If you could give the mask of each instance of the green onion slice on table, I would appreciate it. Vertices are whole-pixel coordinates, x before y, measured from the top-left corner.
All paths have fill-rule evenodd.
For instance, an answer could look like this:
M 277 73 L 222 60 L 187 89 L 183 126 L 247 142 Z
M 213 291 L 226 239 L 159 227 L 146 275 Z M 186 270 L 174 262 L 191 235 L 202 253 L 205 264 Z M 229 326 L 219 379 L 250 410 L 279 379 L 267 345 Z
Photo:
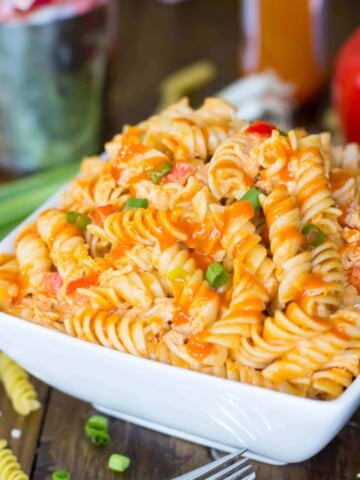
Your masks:
M 94 415 L 88 419 L 85 425 L 85 433 L 90 439 L 93 444 L 97 446 L 102 446 L 107 445 L 110 441 L 110 436 L 108 432 L 109 421 L 106 417 L 99 415 Z
M 117 454 L 113 454 L 109 457 L 108 464 L 108 468 L 113 471 L 118 472 L 123 472 L 127 470 L 130 464 L 130 460 L 129 457 L 123 455 Z
M 51 479 L 54 480 L 70 480 L 70 473 L 64 470 L 58 470 L 54 472 L 53 473 Z

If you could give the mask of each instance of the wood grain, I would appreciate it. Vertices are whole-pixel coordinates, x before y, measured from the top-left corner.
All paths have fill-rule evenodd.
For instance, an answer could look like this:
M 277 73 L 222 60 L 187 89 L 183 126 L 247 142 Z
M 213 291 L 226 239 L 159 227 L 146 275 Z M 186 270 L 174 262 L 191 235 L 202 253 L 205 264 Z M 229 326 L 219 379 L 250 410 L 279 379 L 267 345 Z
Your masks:
M 52 390 L 41 439 L 34 468 L 33 480 L 41 480 L 46 479 L 55 468 L 67 468 L 76 480 L 113 480 L 117 479 L 128 480 L 166 480 L 211 461 L 210 452 L 207 448 L 177 439 L 130 424 L 114 418 L 110 418 L 111 445 L 103 448 L 98 448 L 91 445 L 84 433 L 84 423 L 95 411 L 92 406 L 56 391 Z M 252 461 L 255 467 L 258 480 L 355 480 L 360 468 L 360 410 L 333 441 L 320 453 L 306 462 L 281 466 L 271 466 Z M 126 473 L 119 475 L 109 472 L 107 468 L 107 461 L 110 453 L 119 453 L 129 456 L 132 465 Z
M 49 389 L 46 385 L 35 379 L 31 379 L 38 393 L 38 397 L 42 405 L 41 409 L 25 417 L 16 414 L 11 405 L 10 401 L 6 395 L 0 382 L 0 410 L 1 414 L 0 421 L 0 438 L 6 439 L 9 445 L 17 456 L 25 472 L 29 473 L 31 472 L 37 446 L 38 439 L 41 429 L 42 422 L 47 408 L 47 398 Z M 11 438 L 11 430 L 15 428 L 21 430 L 22 434 L 20 439 L 15 439 Z
M 208 462 L 210 458 L 208 449 L 141 428 L 114 418 L 110 418 L 110 432 L 112 440 L 110 445 L 101 448 L 93 446 L 89 441 L 84 432 L 85 421 L 96 412 L 92 406 L 56 391 L 52 390 L 41 440 L 39 447 L 33 476 L 33 480 L 41 480 L 48 477 L 50 472 L 58 468 L 67 469 L 76 480 L 123 479 L 129 480 L 152 479 L 164 480 Z M 128 471 L 122 475 L 111 473 L 107 468 L 107 462 L 111 453 L 120 453 L 128 456 L 131 460 L 131 465 Z

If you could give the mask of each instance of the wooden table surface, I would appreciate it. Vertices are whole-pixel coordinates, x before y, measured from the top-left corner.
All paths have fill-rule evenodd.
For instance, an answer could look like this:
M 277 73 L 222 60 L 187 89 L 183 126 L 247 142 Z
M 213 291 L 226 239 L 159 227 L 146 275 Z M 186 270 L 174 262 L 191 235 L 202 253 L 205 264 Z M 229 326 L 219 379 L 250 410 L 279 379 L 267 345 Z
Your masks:
M 119 130 L 124 122 L 135 122 L 151 114 L 158 101 L 157 88 L 162 78 L 173 71 L 194 61 L 205 58 L 215 61 L 219 73 L 212 83 L 194 96 L 195 102 L 214 92 L 236 78 L 237 72 L 236 58 L 239 46 L 238 15 L 238 0 L 191 0 L 175 6 L 166 6 L 154 0 L 120 0 L 117 21 L 116 47 L 112 62 L 105 101 L 104 140 Z M 59 468 L 70 470 L 73 480 L 104 480 L 108 479 L 141 480 L 166 480 L 207 462 L 212 458 L 207 448 L 147 430 L 117 419 L 111 419 L 110 426 L 112 441 L 110 446 L 100 449 L 90 445 L 83 433 L 84 422 L 95 412 L 92 406 L 53 389 L 34 378 L 42 405 L 41 409 L 26 418 L 16 416 L 0 385 L 0 438 L 6 438 L 32 480 L 51 479 L 51 472 Z M 336 437 L 321 453 L 306 462 L 277 467 L 254 462 L 258 480 L 355 480 L 360 470 L 360 410 Z M 328 43 L 331 67 L 334 54 L 340 44 L 360 20 L 360 0 L 326 0 L 329 5 L 329 22 Z M 320 128 L 319 124 L 324 105 L 329 98 L 326 91 L 315 103 L 297 112 L 297 118 L 305 124 Z M 107 457 L 114 452 L 125 454 L 133 460 L 130 469 L 124 474 L 116 475 L 107 470 Z M 23 435 L 19 439 L 11 438 L 11 431 L 14 427 L 20 429 Z

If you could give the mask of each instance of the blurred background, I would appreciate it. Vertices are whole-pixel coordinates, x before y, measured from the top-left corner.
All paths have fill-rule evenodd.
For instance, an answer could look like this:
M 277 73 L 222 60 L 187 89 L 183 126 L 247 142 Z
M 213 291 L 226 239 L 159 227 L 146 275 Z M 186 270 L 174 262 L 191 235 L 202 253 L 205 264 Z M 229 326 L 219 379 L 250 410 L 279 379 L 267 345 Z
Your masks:
M 271 65 L 272 59 L 275 66 L 279 65 L 278 58 L 300 58 L 295 62 L 300 78 L 305 67 L 308 84 L 315 83 L 314 95 L 294 111 L 294 124 L 306 124 L 308 128 L 323 129 L 323 115 L 330 103 L 330 88 L 336 55 L 341 45 L 360 24 L 360 2 L 356 0 L 296 0 L 292 2 L 285 0 L 189 0 L 173 4 L 152 0 L 119 0 L 118 5 L 117 28 L 117 38 L 110 66 L 105 106 L 106 110 L 104 133 L 108 136 L 119 130 L 124 122 L 134 123 L 151 114 L 159 102 L 159 86 L 166 76 L 199 60 L 208 60 L 214 63 L 217 72 L 208 84 L 194 92 L 190 97 L 195 106 L 205 97 L 214 94 L 247 72 L 241 59 L 250 37 L 246 30 L 245 14 L 247 9 L 247 29 L 253 32 L 253 43 L 259 42 L 262 27 L 266 29 L 264 41 L 272 52 L 272 56 L 262 52 L 264 62 L 258 61 L 257 66 L 261 69 Z M 323 83 L 314 77 L 314 68 L 302 62 L 304 55 L 311 57 L 316 49 L 317 65 L 323 76 Z M 300 23 L 303 39 L 290 35 Z M 315 36 L 310 38 L 308 22 L 314 22 Z M 261 25 L 261 14 L 269 19 L 269 25 Z M 262 48 L 258 45 L 253 47 L 258 53 Z M 310 51 L 309 42 L 314 50 Z
M 198 107 L 205 97 L 219 94 L 239 106 L 239 116 L 250 121 L 259 118 L 271 121 L 281 128 L 304 127 L 309 131 L 331 130 L 334 142 L 360 140 L 360 0 L 51 0 L 0 0 L 0 183 L 0 237 L 76 173 L 82 156 L 100 153 L 105 142 L 122 130 L 123 124 L 135 124 L 184 95 L 189 96 L 192 106 Z M 29 173 L 40 172 L 40 177 L 29 181 Z

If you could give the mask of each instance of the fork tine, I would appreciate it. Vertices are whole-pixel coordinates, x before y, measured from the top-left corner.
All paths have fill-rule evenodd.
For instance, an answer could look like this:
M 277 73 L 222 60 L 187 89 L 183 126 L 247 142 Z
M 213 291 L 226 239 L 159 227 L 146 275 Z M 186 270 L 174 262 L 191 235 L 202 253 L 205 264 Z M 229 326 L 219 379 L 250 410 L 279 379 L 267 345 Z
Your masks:
M 251 473 L 242 479 L 238 479 L 241 480 L 254 480 L 256 478 L 256 474 L 253 470 Z
M 214 471 L 214 469 L 232 460 L 246 452 L 246 449 L 234 452 L 222 457 L 221 458 L 203 466 L 191 471 L 191 472 L 173 478 L 172 480 L 195 480 L 201 476 L 205 474 L 210 472 L 210 473 Z
M 249 473 L 249 470 L 252 470 L 252 467 L 247 458 L 242 458 L 242 459 L 232 464 L 211 476 L 206 478 L 209 480 L 232 480 L 239 479 L 243 478 L 243 475 Z M 242 465 L 244 468 L 239 469 Z

